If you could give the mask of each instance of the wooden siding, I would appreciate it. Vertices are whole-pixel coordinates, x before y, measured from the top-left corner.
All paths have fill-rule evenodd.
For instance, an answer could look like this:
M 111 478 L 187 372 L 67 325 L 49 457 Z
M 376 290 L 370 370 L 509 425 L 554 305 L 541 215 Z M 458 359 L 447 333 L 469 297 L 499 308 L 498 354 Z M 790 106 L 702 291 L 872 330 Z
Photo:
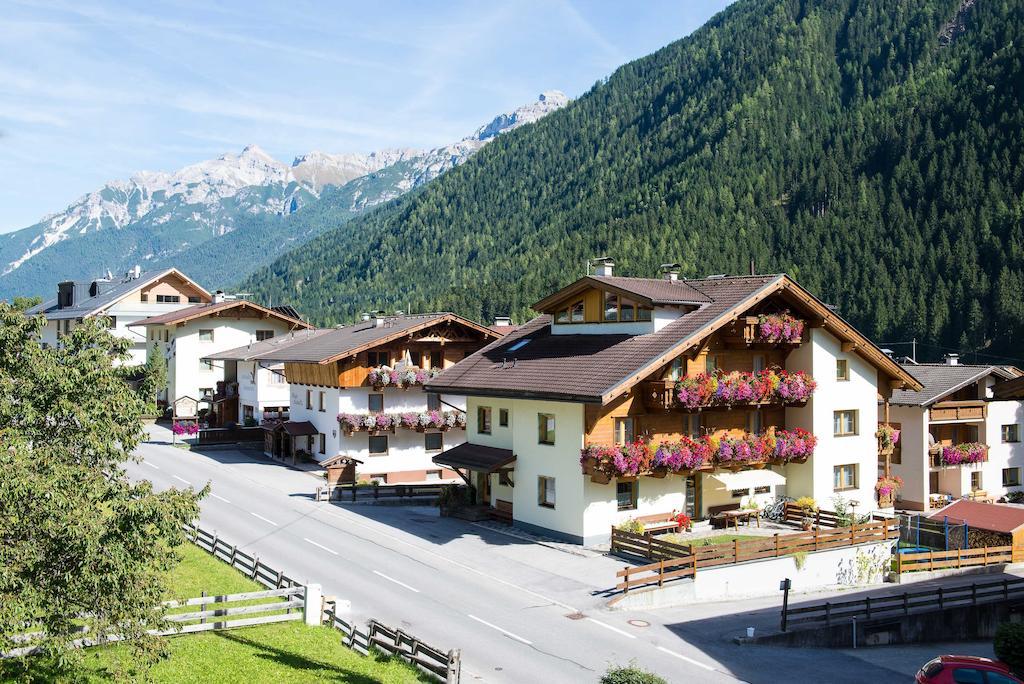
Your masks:
M 285 374 L 287 381 L 291 384 L 300 384 L 330 387 L 339 387 L 339 377 L 336 364 L 299 363 L 285 362 Z
M 353 356 L 330 364 L 285 362 L 285 377 L 290 384 L 305 384 L 329 387 L 348 388 L 367 386 L 369 373 L 372 368 L 368 362 L 368 352 L 364 351 Z M 443 345 L 436 343 L 411 342 L 398 346 L 391 345 L 374 349 L 373 352 L 388 352 L 389 364 L 394 364 L 405 357 L 406 350 L 422 352 L 425 362 L 429 357 L 429 353 L 442 350 L 444 354 L 442 368 L 450 368 L 484 343 L 472 344 L 460 343 Z

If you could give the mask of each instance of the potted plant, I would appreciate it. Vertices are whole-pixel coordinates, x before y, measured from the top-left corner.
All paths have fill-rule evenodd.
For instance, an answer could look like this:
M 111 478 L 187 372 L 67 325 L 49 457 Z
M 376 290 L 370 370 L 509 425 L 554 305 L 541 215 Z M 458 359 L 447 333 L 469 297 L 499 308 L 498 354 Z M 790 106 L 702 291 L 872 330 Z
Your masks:
M 801 510 L 803 516 L 801 522 L 802 529 L 806 531 L 811 531 L 813 519 L 819 509 L 814 497 L 805 496 L 799 498 L 795 501 L 795 505 Z
M 875 488 L 879 505 L 881 507 L 886 508 L 892 505 L 897 493 L 902 487 L 904 483 L 901 477 L 897 475 L 891 475 L 887 477 L 881 476 L 876 483 Z
M 692 530 L 693 523 L 691 518 L 684 513 L 678 513 L 672 517 L 679 526 L 679 531 L 684 532 L 688 532 Z

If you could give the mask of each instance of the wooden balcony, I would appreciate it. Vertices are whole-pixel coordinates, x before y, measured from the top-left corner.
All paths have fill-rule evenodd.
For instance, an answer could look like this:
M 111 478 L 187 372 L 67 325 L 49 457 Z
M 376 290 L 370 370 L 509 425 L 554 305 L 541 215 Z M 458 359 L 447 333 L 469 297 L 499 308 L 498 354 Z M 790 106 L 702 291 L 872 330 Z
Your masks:
M 961 467 L 967 465 L 973 465 L 976 463 L 984 463 L 989 461 L 989 446 L 984 446 L 984 455 L 981 461 L 975 462 L 967 462 L 956 464 L 944 464 L 941 459 L 942 451 L 944 447 L 953 446 L 950 444 L 937 444 L 930 447 L 928 451 L 930 467 L 934 468 L 947 467 Z
M 945 401 L 934 404 L 929 411 L 929 421 L 955 421 L 982 420 L 987 417 L 987 402 L 980 400 L 970 400 L 968 401 Z
M 673 410 L 690 413 L 698 412 L 706 410 L 716 410 L 749 409 L 770 407 L 801 406 L 805 405 L 807 401 L 777 401 L 736 403 L 731 405 L 707 405 L 691 408 L 679 403 L 676 388 L 676 381 L 670 380 L 645 381 L 639 386 L 645 408 L 651 411 L 666 411 Z

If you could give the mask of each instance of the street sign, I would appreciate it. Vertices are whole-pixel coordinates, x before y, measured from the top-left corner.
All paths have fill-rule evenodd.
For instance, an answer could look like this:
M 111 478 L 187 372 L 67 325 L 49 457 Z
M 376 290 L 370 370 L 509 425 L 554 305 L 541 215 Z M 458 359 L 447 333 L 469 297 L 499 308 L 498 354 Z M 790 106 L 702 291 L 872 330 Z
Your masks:
M 182 396 L 175 400 L 173 406 L 174 409 L 173 414 L 173 418 L 196 418 L 198 415 L 198 400 L 189 396 Z

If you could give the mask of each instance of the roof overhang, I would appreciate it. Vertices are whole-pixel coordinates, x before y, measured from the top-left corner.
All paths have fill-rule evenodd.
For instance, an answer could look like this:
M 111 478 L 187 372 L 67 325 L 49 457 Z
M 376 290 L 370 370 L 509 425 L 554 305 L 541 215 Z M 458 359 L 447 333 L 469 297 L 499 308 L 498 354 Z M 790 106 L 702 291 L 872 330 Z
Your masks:
M 226 312 L 241 308 L 248 308 L 257 311 L 267 318 L 276 318 L 287 323 L 293 327 L 313 328 L 313 325 L 299 319 L 295 319 L 263 306 L 247 300 L 233 300 L 222 305 L 212 304 L 199 304 L 172 312 L 150 317 L 134 323 L 132 327 L 141 327 L 153 325 L 179 325 L 206 317 L 217 317 Z
M 859 354 L 867 359 L 905 389 L 920 391 L 922 387 L 921 383 L 886 354 L 876 345 L 850 325 L 836 313 L 786 275 L 780 275 L 710 323 L 650 361 L 644 366 L 606 391 L 602 396 L 602 403 L 606 404 L 624 394 L 660 367 L 668 363 L 685 351 L 697 345 L 711 334 L 736 320 L 746 311 L 769 296 L 782 292 L 798 299 L 800 305 L 816 317 L 827 330 Z
M 492 447 L 465 442 L 433 457 L 432 461 L 438 465 L 448 466 L 457 469 L 466 469 L 477 472 L 492 473 L 508 467 L 514 463 L 516 458 L 511 450 Z

